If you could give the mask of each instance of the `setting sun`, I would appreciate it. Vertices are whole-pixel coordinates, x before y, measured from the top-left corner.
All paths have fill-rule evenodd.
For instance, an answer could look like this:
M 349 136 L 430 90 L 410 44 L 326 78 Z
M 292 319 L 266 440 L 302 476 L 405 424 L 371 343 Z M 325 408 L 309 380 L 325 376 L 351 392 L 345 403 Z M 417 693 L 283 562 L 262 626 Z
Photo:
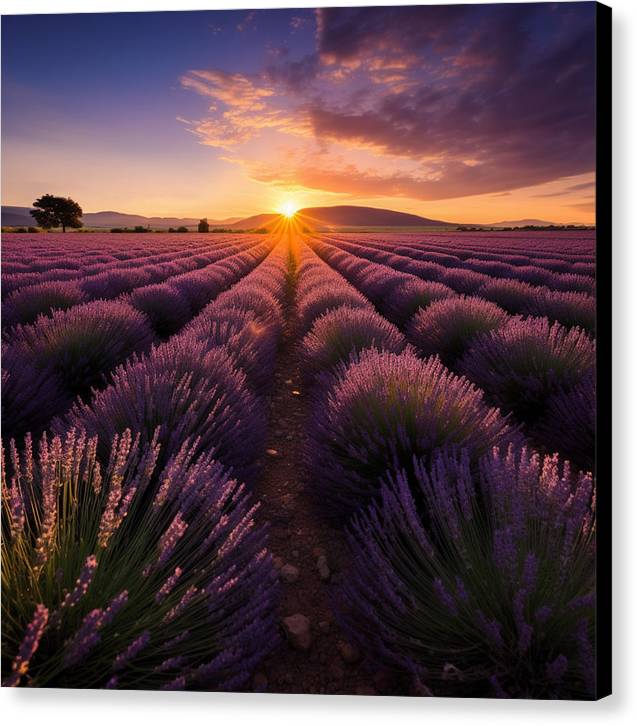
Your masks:
M 288 218 L 292 218 L 296 213 L 298 209 L 297 205 L 291 200 L 287 200 L 281 205 L 280 210 L 281 214 Z

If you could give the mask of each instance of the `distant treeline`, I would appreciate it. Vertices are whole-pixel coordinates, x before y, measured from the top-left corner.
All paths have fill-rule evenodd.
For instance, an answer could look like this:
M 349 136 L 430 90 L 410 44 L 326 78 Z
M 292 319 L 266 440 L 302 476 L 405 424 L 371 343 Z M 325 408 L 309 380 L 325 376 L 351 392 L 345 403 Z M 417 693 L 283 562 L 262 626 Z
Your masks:
M 132 227 L 114 227 L 109 230 L 101 228 L 84 228 L 72 230 L 76 232 L 84 234 L 89 233 L 125 233 L 129 234 L 150 233 L 156 234 L 161 233 L 197 233 L 196 229 L 181 226 L 176 228 L 160 229 L 141 226 L 136 226 Z M 60 229 L 53 229 L 49 230 L 31 226 L 27 227 L 2 226 L 1 233 L 57 233 Z M 266 234 L 269 230 L 265 228 L 251 229 L 223 228 L 219 227 L 210 229 L 206 233 L 217 233 L 232 234 L 241 233 Z
M 497 227 L 479 226 L 458 226 L 455 231 L 468 231 L 472 232 L 479 231 L 553 231 L 578 230 L 583 231 L 595 230 L 595 226 L 579 225 L 526 225 L 522 226 Z
M 4 226 L 0 229 L 2 233 L 38 233 L 44 231 L 37 227 L 30 226 L 28 227 L 12 227 Z

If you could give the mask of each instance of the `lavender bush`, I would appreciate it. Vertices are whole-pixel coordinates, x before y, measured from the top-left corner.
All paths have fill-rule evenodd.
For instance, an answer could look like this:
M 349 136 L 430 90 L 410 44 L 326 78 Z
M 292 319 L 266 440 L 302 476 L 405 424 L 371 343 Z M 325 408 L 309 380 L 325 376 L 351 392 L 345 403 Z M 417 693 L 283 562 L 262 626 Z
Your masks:
M 479 337 L 460 363 L 460 370 L 485 390 L 496 404 L 507 411 L 512 411 L 521 420 L 530 425 L 535 424 L 545 413 L 548 397 L 562 386 L 570 386 L 595 368 L 595 342 L 580 328 L 565 328 L 558 323 L 551 324 L 547 318 L 514 318 L 498 329 Z
M 425 308 L 435 301 L 454 296 L 455 292 L 444 284 L 436 282 L 429 282 L 416 278 L 412 278 L 391 289 L 382 303 L 381 308 L 386 317 L 401 328 L 415 315 L 419 308 Z
M 214 263 L 208 267 L 187 272 L 175 276 L 169 279 L 166 284 L 175 289 L 188 304 L 194 314 L 199 311 L 222 291 L 229 284 L 228 276 Z
M 460 293 L 468 295 L 474 295 L 481 286 L 491 278 L 487 275 L 467 269 L 457 268 L 449 268 L 441 278 L 440 281 L 454 290 Z
M 253 312 L 264 322 L 270 325 L 279 332 L 283 329 L 284 324 L 282 307 L 275 295 L 260 285 L 246 278 L 246 280 L 220 296 L 211 308 L 213 312 L 226 309 L 241 309 Z
M 555 455 L 542 460 L 537 454 L 511 447 L 503 456 L 497 450 L 481 460 L 479 477 L 472 473 L 467 453 L 438 451 L 429 463 L 417 462 L 413 475 L 417 483 L 416 499 L 405 471 L 386 478 L 379 502 L 354 520 L 348 535 L 353 567 L 341 586 L 340 620 L 354 641 L 381 665 L 405 671 L 439 695 L 485 695 L 520 698 L 589 698 L 595 695 L 594 630 L 595 605 L 594 490 L 590 475 L 575 476 Z
M 596 388 L 594 371 L 590 371 L 572 385 L 560 388 L 548 397 L 546 412 L 533 432 L 534 438 L 550 451 L 557 449 L 576 466 L 585 471 L 594 471 L 596 447 Z
M 312 381 L 318 374 L 329 371 L 340 362 L 347 361 L 351 354 L 360 352 L 368 348 L 374 348 L 400 353 L 407 347 L 407 340 L 396 327 L 372 309 L 341 307 L 328 311 L 317 319 L 301 343 L 301 367 L 308 382 Z
M 137 287 L 145 285 L 151 281 L 147 272 L 142 268 L 129 267 L 128 269 L 120 269 L 110 270 L 84 279 L 81 284 L 82 290 L 92 299 L 111 299 L 128 292 Z
M 6 438 L 22 438 L 28 431 L 39 433 L 46 427 L 54 415 L 68 406 L 68 396 L 51 367 L 38 369 L 11 346 L 3 345 L 2 354 L 2 432 Z
M 277 345 L 277 328 L 266 322 L 254 312 L 248 309 L 230 307 L 202 312 L 187 328 L 185 333 L 197 340 L 204 342 L 207 348 L 222 347 L 231 354 L 237 366 L 244 371 L 253 389 L 260 394 L 265 393 L 271 382 L 276 361 Z
M 11 350 L 11 367 L 8 372 L 13 374 L 16 367 L 31 366 L 38 371 L 50 371 L 57 379 L 70 398 L 75 395 L 86 395 L 92 387 L 101 383 L 104 375 L 131 354 L 149 348 L 153 340 L 152 330 L 145 316 L 124 301 L 106 301 L 98 300 L 73 307 L 64 311 L 54 311 L 50 318 L 41 317 L 32 325 L 18 326 L 12 330 L 8 340 Z
M 131 293 L 129 301 L 133 307 L 146 315 L 151 324 L 156 335 L 161 338 L 166 338 L 178 331 L 190 318 L 192 314 L 189 304 L 177 288 L 165 283 L 142 286 Z
M 264 531 L 253 521 L 256 508 L 245 490 L 208 455 L 196 460 L 186 444 L 161 472 L 155 470 L 160 449 L 155 436 L 146 447 L 127 430 L 114 438 L 106 466 L 99 465 L 97 440 L 71 428 L 63 437 L 42 438 L 36 455 L 27 436 L 22 455 L 11 441 L 9 467 L 2 461 L 2 537 L 3 685 L 76 688 L 180 689 L 240 690 L 259 661 L 277 642 L 275 610 L 277 587 L 270 556 L 265 548 Z
M 495 303 L 511 313 L 523 313 L 528 311 L 540 290 L 544 292 L 548 293 L 548 288 L 539 288 L 528 283 L 512 279 L 493 279 L 480 287 L 477 294 L 482 297 Z
M 580 327 L 594 335 L 596 324 L 596 301 L 594 297 L 582 292 L 570 292 L 538 290 L 526 308 L 524 312 L 539 317 L 546 317 L 561 324 L 566 327 Z
M 479 334 L 499 328 L 509 319 L 507 313 L 495 304 L 478 297 L 455 296 L 436 301 L 424 309 L 418 311 L 409 324 L 407 330 L 408 338 L 424 356 L 438 354 L 447 365 L 453 366 Z
M 304 334 L 309 331 L 316 319 L 321 315 L 345 305 L 351 308 L 372 309 L 371 303 L 361 294 L 344 281 L 333 281 L 328 278 L 325 283 L 315 287 L 310 291 L 306 291 L 302 285 L 301 290 L 301 299 L 299 300 L 297 314 L 300 333 Z
M 86 301 L 87 297 L 76 281 L 71 280 L 67 281 L 53 281 L 40 283 L 16 290 L 8 295 L 2 306 L 2 324 L 5 329 L 20 324 L 28 324 L 33 322 L 41 315 L 49 315 L 54 309 L 63 310 Z
M 341 364 L 325 387 L 326 393 L 318 397 L 310 429 L 307 452 L 308 470 L 312 472 L 314 490 L 329 515 L 342 521 L 377 494 L 380 477 L 390 468 L 410 468 L 414 457 L 427 457 L 443 444 L 467 447 L 473 460 L 515 434 L 498 410 L 485 405 L 482 392 L 465 379 L 451 374 L 435 356 L 424 362 L 411 352 L 398 354 L 370 349 L 352 358 L 348 364 Z
M 245 373 L 237 369 L 231 355 L 222 348 L 209 349 L 205 343 L 188 336 L 181 336 L 155 348 L 146 356 L 134 356 L 114 372 L 111 384 L 103 390 L 95 391 L 89 403 L 77 401 L 62 422 L 56 422 L 55 430 L 60 433 L 70 427 L 82 428 L 90 435 L 98 435 L 103 447 L 115 435 L 129 429 L 141 433 L 143 443 L 149 442 L 158 426 L 163 459 L 176 455 L 186 440 L 194 440 L 196 452 L 210 452 L 225 466 L 231 468 L 243 479 L 253 474 L 255 453 L 261 449 L 264 435 L 265 417 L 263 407 L 247 387 Z

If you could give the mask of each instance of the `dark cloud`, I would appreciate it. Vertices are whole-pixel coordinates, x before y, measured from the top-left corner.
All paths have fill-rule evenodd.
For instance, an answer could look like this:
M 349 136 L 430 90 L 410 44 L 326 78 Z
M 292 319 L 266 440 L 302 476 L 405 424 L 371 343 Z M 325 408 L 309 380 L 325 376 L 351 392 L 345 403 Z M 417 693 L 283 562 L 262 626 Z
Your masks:
M 384 7 L 376 8 L 329 8 L 317 10 L 318 50 L 326 60 L 337 62 L 358 60 L 362 57 L 379 53 L 419 51 L 428 44 L 438 52 L 445 50 L 448 39 L 455 27 L 456 33 L 474 12 L 456 4 L 439 6 Z
M 310 117 L 317 137 L 377 148 L 386 154 L 425 160 L 435 159 L 436 180 L 424 185 L 438 195 L 457 196 L 528 186 L 593 170 L 595 162 L 594 124 L 595 110 L 595 44 L 594 9 L 588 4 L 537 4 L 522 5 L 333 9 L 318 11 L 318 47 L 322 58 L 334 63 L 356 63 L 359 68 L 403 59 L 410 82 L 368 93 L 358 108 L 350 102 L 336 105 L 323 95 L 310 108 Z
M 264 75 L 271 83 L 276 83 L 281 84 L 289 91 L 293 93 L 298 93 L 303 91 L 315 78 L 319 69 L 320 63 L 318 55 L 313 52 L 296 61 L 287 61 L 271 65 L 266 68 Z

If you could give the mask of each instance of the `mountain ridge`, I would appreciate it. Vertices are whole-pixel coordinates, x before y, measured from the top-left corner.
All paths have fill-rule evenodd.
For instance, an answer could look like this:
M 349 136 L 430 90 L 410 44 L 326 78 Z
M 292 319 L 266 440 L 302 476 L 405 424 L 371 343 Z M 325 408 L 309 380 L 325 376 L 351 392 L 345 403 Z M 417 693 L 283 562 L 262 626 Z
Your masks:
M 490 228 L 536 226 L 563 226 L 567 223 L 557 223 L 539 219 L 519 219 L 480 224 L 458 223 L 432 219 L 418 215 L 381 208 L 352 205 L 335 205 L 299 209 L 296 216 L 301 225 L 323 229 L 353 227 L 440 227 L 446 228 L 465 227 Z M 85 227 L 94 228 L 134 227 L 139 226 L 161 229 L 184 226 L 196 230 L 200 218 L 167 216 L 147 216 L 108 210 L 95 212 L 86 212 L 82 219 Z M 232 230 L 266 228 L 274 227 L 282 218 L 281 213 L 262 213 L 243 218 L 235 216 L 219 220 L 208 218 L 210 228 L 224 228 Z M 35 221 L 31 216 L 29 207 L 5 205 L 1 209 L 1 225 L 9 227 L 26 227 L 35 225 Z M 567 224 L 578 225 L 582 223 L 572 222 Z
M 379 208 L 354 205 L 333 205 L 335 206 L 308 207 L 298 210 L 295 215 L 300 224 L 308 226 L 331 227 L 382 227 L 386 226 L 407 227 L 456 227 L 455 223 L 432 219 L 408 213 Z M 236 229 L 275 226 L 283 215 L 276 213 L 252 215 L 229 226 Z
M 160 228 L 165 228 L 183 226 L 197 228 L 200 218 L 166 216 L 147 216 L 108 210 L 94 212 L 87 212 L 82 215 L 83 226 L 101 228 L 145 226 Z M 30 207 L 2 206 L 1 215 L 1 226 L 35 226 L 35 221 L 30 213 Z M 208 222 L 211 227 L 224 227 L 234 223 L 241 218 L 236 216 L 220 220 L 209 219 Z

